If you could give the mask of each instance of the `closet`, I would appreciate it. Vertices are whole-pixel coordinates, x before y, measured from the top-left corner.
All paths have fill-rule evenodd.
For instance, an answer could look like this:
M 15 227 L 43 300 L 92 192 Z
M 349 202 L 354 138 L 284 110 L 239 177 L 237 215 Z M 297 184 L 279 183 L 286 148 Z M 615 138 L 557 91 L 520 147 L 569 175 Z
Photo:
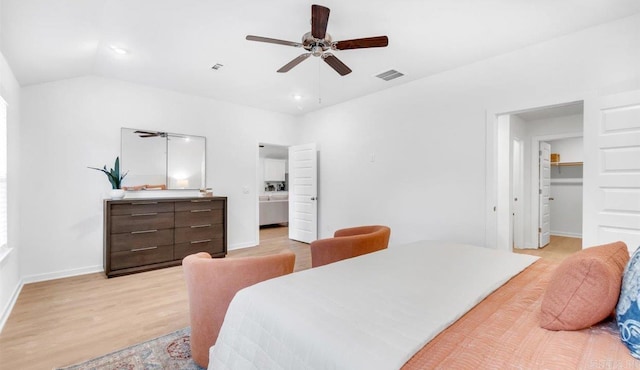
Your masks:
M 548 141 L 551 146 L 552 159 L 551 166 L 550 207 L 551 221 L 551 235 L 574 237 L 582 237 L 583 157 L 583 137 L 575 137 Z

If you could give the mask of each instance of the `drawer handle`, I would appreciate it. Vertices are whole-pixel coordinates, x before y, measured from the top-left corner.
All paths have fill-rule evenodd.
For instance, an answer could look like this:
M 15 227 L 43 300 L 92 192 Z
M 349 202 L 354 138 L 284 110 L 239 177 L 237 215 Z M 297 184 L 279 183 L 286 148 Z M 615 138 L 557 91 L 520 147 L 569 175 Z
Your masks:
M 191 210 L 192 213 L 203 212 L 210 212 L 213 210 L 209 209 L 203 209 L 201 210 Z
M 159 248 L 156 246 L 151 246 L 153 247 L 138 248 L 129 250 L 132 252 L 136 252 L 150 250 Z
M 193 244 L 206 243 L 211 241 L 211 239 L 206 239 L 204 240 L 192 241 L 189 243 Z
M 158 202 L 133 202 L 130 204 L 135 205 L 147 205 L 158 204 Z
M 207 202 L 211 202 L 211 200 L 191 200 L 192 203 L 198 203 Z
M 206 225 L 193 225 L 189 227 L 191 228 L 203 228 L 210 227 L 213 225 L 209 224 L 204 224 Z
M 143 213 L 135 214 L 131 214 L 132 217 L 145 216 L 154 216 L 158 214 L 157 212 L 155 213 Z
M 154 233 L 158 231 L 159 230 L 153 229 L 155 230 L 150 230 L 136 231 L 132 231 L 131 234 L 137 234 Z

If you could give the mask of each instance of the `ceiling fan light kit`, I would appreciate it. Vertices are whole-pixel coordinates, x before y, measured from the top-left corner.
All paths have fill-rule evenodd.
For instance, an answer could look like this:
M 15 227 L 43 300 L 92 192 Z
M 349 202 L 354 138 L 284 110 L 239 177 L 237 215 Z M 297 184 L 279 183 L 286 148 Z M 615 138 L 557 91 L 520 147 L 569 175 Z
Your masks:
M 320 57 L 339 74 L 345 76 L 353 71 L 341 61 L 333 54 L 328 50 L 342 50 L 377 47 L 386 47 L 388 44 L 388 36 L 380 36 L 347 40 L 339 41 L 332 41 L 331 35 L 326 32 L 330 13 L 330 9 L 320 5 L 312 5 L 311 12 L 311 32 L 304 33 L 301 43 L 258 36 L 250 35 L 246 36 L 246 40 L 261 42 L 304 48 L 307 52 L 298 56 L 276 71 L 280 73 L 285 73 L 311 56 Z

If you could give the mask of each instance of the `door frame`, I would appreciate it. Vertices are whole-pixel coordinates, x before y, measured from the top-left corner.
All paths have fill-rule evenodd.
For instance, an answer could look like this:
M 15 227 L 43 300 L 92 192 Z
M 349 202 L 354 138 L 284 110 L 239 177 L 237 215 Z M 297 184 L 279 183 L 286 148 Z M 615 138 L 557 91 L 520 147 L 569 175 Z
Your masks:
M 509 115 L 516 114 L 528 111 L 547 108 L 574 103 L 582 101 L 584 105 L 584 125 L 585 137 L 588 123 L 587 107 L 592 104 L 593 97 L 592 93 L 563 96 L 552 100 L 546 99 L 516 106 L 489 109 L 485 110 L 485 175 L 485 246 L 489 248 L 507 251 L 512 251 L 509 239 L 511 227 L 510 206 L 510 182 L 505 187 L 504 182 L 505 177 L 508 182 L 510 168 L 500 164 L 504 162 L 503 155 L 509 156 L 509 151 L 505 151 L 505 145 L 504 130 L 509 133 Z M 507 145 L 511 145 L 508 134 L 506 138 Z M 588 156 L 585 151 L 585 162 Z M 587 211 L 583 209 L 583 215 Z
M 512 229 L 512 244 L 514 248 L 517 244 L 521 249 L 524 244 L 524 157 L 524 140 L 518 137 L 512 137 L 512 168 L 511 175 L 512 197 L 512 202 L 511 209 L 513 214 Z
M 255 171 L 256 181 L 255 179 L 255 184 L 259 184 L 264 179 L 261 179 L 259 171 L 260 167 L 260 145 L 276 146 L 286 148 L 288 153 L 288 148 L 293 144 L 280 144 L 270 143 L 262 141 L 257 141 L 256 144 Z M 259 210 L 260 202 L 259 198 L 260 194 L 260 189 L 261 188 L 257 187 L 255 197 L 255 234 L 256 246 L 260 244 L 260 208 Z
M 540 176 L 538 169 L 539 148 L 540 142 L 547 142 L 557 140 L 572 138 L 584 138 L 584 132 L 573 132 L 571 133 L 554 134 L 535 136 L 531 138 L 531 188 L 530 186 L 531 191 L 530 195 L 532 200 L 531 203 L 531 223 L 529 241 L 536 241 L 535 244 L 539 248 L 538 228 L 540 227 L 539 216 L 540 208 L 537 200 L 539 196 L 538 192 Z

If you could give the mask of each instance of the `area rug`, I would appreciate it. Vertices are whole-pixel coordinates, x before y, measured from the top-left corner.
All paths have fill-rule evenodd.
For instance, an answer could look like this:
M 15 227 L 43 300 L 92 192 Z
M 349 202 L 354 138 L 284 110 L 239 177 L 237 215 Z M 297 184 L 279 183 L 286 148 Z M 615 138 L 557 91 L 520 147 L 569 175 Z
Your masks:
M 169 334 L 90 360 L 82 363 L 67 367 L 57 369 L 60 370 L 101 370 L 105 369 L 114 370 L 148 370 L 152 369 L 173 370 L 183 369 L 192 370 L 201 370 L 202 368 L 195 364 L 191 357 L 190 346 L 190 328 L 184 328 Z

